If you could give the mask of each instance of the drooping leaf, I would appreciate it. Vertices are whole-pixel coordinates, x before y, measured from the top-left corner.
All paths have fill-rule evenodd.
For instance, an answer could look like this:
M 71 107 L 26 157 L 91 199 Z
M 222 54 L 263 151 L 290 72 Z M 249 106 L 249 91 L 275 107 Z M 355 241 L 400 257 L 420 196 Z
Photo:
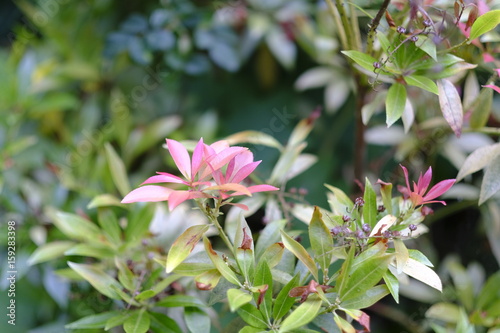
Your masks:
M 407 94 L 405 86 L 399 83 L 394 83 L 389 89 L 387 94 L 386 101 L 386 123 L 388 128 L 395 122 L 400 119 L 404 111 L 407 97 Z
M 438 94 L 440 106 L 442 112 L 445 119 L 457 137 L 460 137 L 462 129 L 463 121 L 463 109 L 459 94 L 457 90 L 451 81 L 444 79 L 439 79 L 437 82 L 438 90 L 439 94 Z
M 344 333 L 355 333 L 355 330 L 353 326 L 347 321 L 334 312 L 334 320 L 337 325 L 341 330 Z
M 120 290 L 123 288 L 119 282 L 106 273 L 100 268 L 96 266 L 92 265 L 84 264 L 80 264 L 72 262 L 68 262 L 69 266 L 86 280 L 96 289 L 102 294 L 106 295 L 110 298 L 119 300 L 121 297 L 116 291 L 116 289 Z
M 409 258 L 409 254 L 408 250 L 405 245 L 401 239 L 393 239 L 395 251 L 396 259 L 396 267 L 399 275 L 400 274 L 401 274 L 405 265 Z
M 397 303 L 399 303 L 399 282 L 396 276 L 389 270 L 388 270 L 383 277 L 384 281 L 385 282 L 388 289 L 396 302 Z
M 482 35 L 494 29 L 500 22 L 500 10 L 492 10 L 478 17 L 474 23 L 471 28 L 471 32 L 469 38 L 469 42 L 473 41 L 473 40 Z
M 314 261 L 304 247 L 299 243 L 286 234 L 284 231 L 280 230 L 282 238 L 283 243 L 287 249 L 291 252 L 305 265 L 317 281 L 318 279 L 318 269 Z
M 491 162 L 486 168 L 481 187 L 479 201 L 479 205 L 483 204 L 487 200 L 490 198 L 500 190 L 500 154 L 498 154 Z
M 167 274 L 171 272 L 183 261 L 187 258 L 202 237 L 209 229 L 209 225 L 197 225 L 188 228 L 177 238 L 170 249 L 168 253 L 166 264 L 166 268 Z
M 403 269 L 403 272 L 412 277 L 442 292 L 442 284 L 440 279 L 438 275 L 431 269 L 425 265 L 421 263 L 410 258 Z
M 430 260 L 421 252 L 415 249 L 408 249 L 409 254 L 409 258 L 410 258 L 419 262 L 425 265 L 430 267 L 434 267 L 434 266 Z
M 58 211 L 49 210 L 48 214 L 52 219 L 57 228 L 67 236 L 72 239 L 88 241 L 95 242 L 103 239 L 104 237 L 101 233 L 98 227 L 92 222 L 77 215 L 69 213 Z
M 109 246 L 96 243 L 94 244 L 89 244 L 81 243 L 76 245 L 65 251 L 64 255 L 71 256 L 69 255 L 82 256 L 91 257 L 100 259 L 112 257 L 114 254 L 114 252 Z
M 271 269 L 278 265 L 282 258 L 284 253 L 284 245 L 281 243 L 274 243 L 264 252 L 260 259 L 261 261 L 265 261 Z
M 221 273 L 216 269 L 210 269 L 195 277 L 195 282 L 198 289 L 205 290 L 211 290 L 217 286 L 221 277 L 222 277 Z
M 317 295 L 310 295 L 307 300 L 298 307 L 289 315 L 284 319 L 280 327 L 279 332 L 288 332 L 295 329 L 299 328 L 307 324 L 313 320 L 317 315 L 321 307 L 322 301 Z

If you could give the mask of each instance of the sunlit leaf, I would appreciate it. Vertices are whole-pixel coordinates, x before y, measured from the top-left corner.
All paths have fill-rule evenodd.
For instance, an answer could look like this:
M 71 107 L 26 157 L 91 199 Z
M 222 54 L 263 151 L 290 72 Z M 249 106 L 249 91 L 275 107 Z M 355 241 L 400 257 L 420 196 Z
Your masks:
M 207 237 L 203 237 L 204 246 L 207 253 L 209 257 L 217 269 L 225 279 L 226 279 L 231 283 L 237 285 L 241 285 L 235 273 L 231 269 L 218 254 L 214 251 L 210 242 Z
M 471 154 L 467 158 L 463 164 L 457 176 L 457 181 L 459 181 L 468 175 L 478 171 L 484 168 L 491 163 L 494 158 L 500 154 L 500 143 L 496 144 L 478 148 Z
M 245 304 L 249 303 L 253 298 L 251 294 L 242 290 L 236 289 L 229 289 L 227 292 L 228 301 L 230 308 L 231 312 L 235 312 L 238 308 Z
M 210 225 L 197 225 L 188 228 L 179 236 L 173 244 L 169 251 L 167 258 L 166 269 L 167 273 L 172 272 L 181 262 L 185 260 L 192 251 L 204 234 L 208 231 Z
M 75 245 L 75 243 L 70 241 L 56 241 L 50 243 L 44 244 L 38 247 L 31 255 L 28 260 L 28 265 L 33 265 L 44 262 L 52 260 L 57 258 L 63 256 L 65 251 Z
M 280 230 L 283 242 L 286 248 L 296 256 L 309 270 L 316 280 L 318 280 L 318 269 L 314 261 L 304 247 L 299 243 L 286 234 L 284 231 Z
M 479 201 L 479 205 L 480 205 L 490 198 L 500 190 L 500 155 L 497 155 L 486 168 L 481 187 Z
M 309 235 L 311 246 L 314 252 L 316 261 L 320 266 L 323 270 L 327 270 L 330 265 L 332 257 L 333 241 L 331 234 L 324 222 L 319 207 L 315 206 L 313 215 L 311 221 L 309 225 Z
M 121 284 L 109 275 L 105 273 L 102 269 L 96 266 L 85 264 L 80 264 L 72 262 L 68 262 L 68 265 L 92 285 L 96 289 L 102 294 L 107 296 L 110 298 L 118 300 L 122 298 L 120 296 L 116 291 L 116 289 L 121 290 L 122 288 Z
M 433 270 L 421 263 L 410 258 L 406 263 L 405 267 L 403 268 L 403 272 L 412 277 L 442 292 L 442 285 L 441 281 L 439 277 Z
M 351 50 L 349 51 L 341 51 L 341 54 L 342 53 L 353 60 L 359 65 L 365 69 L 371 72 L 373 72 L 375 68 L 374 63 L 378 60 L 365 53 L 357 51 Z
M 128 318 L 124 323 L 123 327 L 126 333 L 145 333 L 149 330 L 150 324 L 150 320 L 149 315 L 145 309 L 134 311 Z
M 104 238 L 99 229 L 94 223 L 77 215 L 69 213 L 58 211 L 49 210 L 48 215 L 52 218 L 54 223 L 60 231 L 70 238 L 78 240 L 86 240 L 94 242 Z
M 405 80 L 408 85 L 419 87 L 432 93 L 438 95 L 438 88 L 435 82 L 428 78 L 424 76 L 416 75 L 409 75 L 404 77 Z
M 394 243 L 396 258 L 396 267 L 399 275 L 400 274 L 401 274 L 404 267 L 409 258 L 409 254 L 408 250 L 405 245 L 401 239 L 394 239 Z
M 109 311 L 111 312 L 106 312 L 94 315 L 87 316 L 69 324 L 65 325 L 65 328 L 73 330 L 76 329 L 93 329 L 104 328 L 108 320 L 120 314 L 120 311 Z
M 469 38 L 470 42 L 482 35 L 494 29 L 500 22 L 500 10 L 492 10 L 478 17 L 474 23 L 471 28 L 471 32 Z
M 127 176 L 125 167 L 122 161 L 116 152 L 110 144 L 106 142 L 105 146 L 106 156 L 111 175 L 114 182 L 121 195 L 124 196 L 128 194 L 131 190 L 129 182 Z
M 284 319 L 280 327 L 279 332 L 287 332 L 301 327 L 307 324 L 313 320 L 317 315 L 321 307 L 322 301 L 317 295 L 310 295 L 307 300 L 298 307 L 289 315 Z
M 282 150 L 283 146 L 272 136 L 263 132 L 247 130 L 249 131 L 245 131 L 239 132 L 229 136 L 225 139 L 230 145 L 234 145 L 244 143 L 249 143 L 253 144 L 262 145 L 275 148 Z

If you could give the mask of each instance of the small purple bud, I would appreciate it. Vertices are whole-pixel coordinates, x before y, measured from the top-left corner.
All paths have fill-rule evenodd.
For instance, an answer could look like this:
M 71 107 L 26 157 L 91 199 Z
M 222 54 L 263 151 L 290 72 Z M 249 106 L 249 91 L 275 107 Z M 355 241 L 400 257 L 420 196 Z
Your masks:
M 383 212 L 385 209 L 386 208 L 382 205 L 380 205 L 377 207 L 377 211 L 379 212 Z
M 417 230 L 417 226 L 414 224 L 410 224 L 408 227 L 410 231 L 414 231 Z
M 430 27 L 432 25 L 432 21 L 429 19 L 427 19 L 423 21 L 423 25 L 426 27 Z
M 347 236 L 348 236 L 352 234 L 352 232 L 349 228 L 344 226 L 342 230 L 342 231 L 346 237 Z
M 366 236 L 366 234 L 361 230 L 357 230 L 355 233 L 356 238 L 361 239 L 365 238 Z
M 404 27 L 400 26 L 397 27 L 397 31 L 399 34 L 403 34 L 407 31 L 406 30 Z
M 392 233 L 393 237 L 400 237 L 401 235 L 400 231 L 393 231 Z
M 298 193 L 303 196 L 307 195 L 308 194 L 308 190 L 305 188 L 299 188 Z
M 295 187 L 293 187 L 289 189 L 290 193 L 294 194 L 297 193 L 297 188 Z
M 331 234 L 334 235 L 338 235 L 341 231 L 342 230 L 341 227 L 337 226 L 336 226 L 330 230 Z
M 347 215 L 343 215 L 342 219 L 343 219 L 344 222 L 347 222 L 351 220 L 351 217 Z
M 382 236 L 385 238 L 391 238 L 392 236 L 392 235 L 391 231 L 387 230 L 383 232 Z
M 374 62 L 373 65 L 374 68 L 377 69 L 381 68 L 381 66 L 382 66 L 380 62 Z
M 362 230 L 366 233 L 367 233 L 371 232 L 371 228 L 369 224 L 366 223 L 362 225 Z
M 364 202 L 363 198 L 359 197 L 355 199 L 355 205 L 359 207 L 362 207 L 363 206 L 365 202 Z
M 413 36 L 409 39 L 413 42 L 417 42 L 418 40 L 418 36 L 415 35 Z

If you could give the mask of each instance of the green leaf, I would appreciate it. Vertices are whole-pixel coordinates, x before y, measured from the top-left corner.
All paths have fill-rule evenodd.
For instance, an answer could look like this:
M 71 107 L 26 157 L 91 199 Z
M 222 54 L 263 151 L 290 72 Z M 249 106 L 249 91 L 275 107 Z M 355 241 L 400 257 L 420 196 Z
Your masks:
M 500 10 L 492 10 L 478 17 L 474 23 L 471 28 L 471 32 L 469 38 L 469 43 L 480 36 L 496 28 L 496 27 L 500 22 Z
M 87 209 L 90 209 L 102 207 L 107 207 L 111 206 L 124 207 L 125 205 L 121 203 L 120 199 L 119 199 L 113 195 L 109 194 L 102 194 L 93 198 L 91 202 L 87 205 Z
M 362 309 L 367 308 L 374 304 L 384 297 L 390 293 L 389 289 L 387 285 L 378 285 L 367 290 L 364 294 L 341 303 L 340 307 L 347 309 Z
M 386 210 L 388 214 L 393 214 L 392 199 L 392 189 L 393 185 L 390 183 L 386 183 L 389 185 L 381 184 L 380 187 L 380 191 L 382 198 L 383 203 Z M 373 228 L 374 226 L 375 225 L 371 226 Z
M 265 331 L 264 331 L 260 328 L 258 328 L 250 326 L 246 326 L 241 329 L 238 333 L 256 333 L 267 332 Z
M 260 260 L 256 268 L 255 272 L 255 276 L 253 282 L 253 286 L 262 286 L 267 285 L 267 289 L 264 293 L 264 297 L 261 299 L 261 303 L 259 309 L 263 315 L 264 319 L 269 322 L 271 318 L 272 301 L 273 281 L 273 276 L 266 261 Z M 255 301 L 258 305 L 260 294 L 258 293 L 254 295 Z
M 106 295 L 110 298 L 119 300 L 121 297 L 116 291 L 113 287 L 119 290 L 122 290 L 122 285 L 117 281 L 101 269 L 96 266 L 84 264 L 80 264 L 72 262 L 68 262 L 68 265 L 75 271 L 92 285 L 96 289 L 102 294 Z
M 479 201 L 479 205 L 483 204 L 487 200 L 490 198 L 500 190 L 500 154 L 496 156 L 486 168 L 481 187 Z
M 421 252 L 417 250 L 413 249 L 408 249 L 409 254 L 409 258 L 410 258 L 419 262 L 425 265 L 430 267 L 434 267 L 434 266 L 430 260 Z
M 375 68 L 374 65 L 375 62 L 378 62 L 378 60 L 362 52 L 352 50 L 348 51 L 342 51 L 340 52 L 356 62 L 359 65 L 365 69 L 371 72 L 373 72 Z
M 438 61 L 436 49 L 436 45 L 433 41 L 433 40 L 424 35 L 420 35 L 418 36 L 419 40 L 414 45 L 429 55 L 433 60 Z
M 139 239 L 149 231 L 149 225 L 152 220 L 154 212 L 154 205 L 145 204 L 140 209 L 134 208 L 131 212 L 128 219 L 127 224 L 125 231 L 125 237 L 127 241 L 135 241 Z
M 235 312 L 238 308 L 245 304 L 249 303 L 253 298 L 251 294 L 242 290 L 236 289 L 229 289 L 227 292 L 228 301 L 230 308 L 231 312 Z
M 405 108 L 407 94 L 405 86 L 399 83 L 394 83 L 389 89 L 387 94 L 386 101 L 386 119 L 387 127 L 389 127 L 401 117 Z
M 315 206 L 313 215 L 309 225 L 309 235 L 311 246 L 315 255 L 315 259 L 323 270 L 328 270 L 331 262 L 332 257 L 333 241 L 331 234 L 329 230 L 326 226 L 323 220 L 319 207 Z
M 440 302 L 433 305 L 427 310 L 425 314 L 426 318 L 437 319 L 449 323 L 457 323 L 459 319 L 459 307 L 455 304 L 444 302 Z
M 352 270 L 352 266 L 354 258 L 355 250 L 356 246 L 351 246 L 349 250 L 348 254 L 340 269 L 338 277 L 336 286 L 335 286 L 337 293 L 340 293 L 340 291 L 344 290 L 347 284 L 347 282 L 350 276 L 350 271 Z
M 156 294 L 153 290 L 149 289 L 144 291 L 143 291 L 138 294 L 134 297 L 137 301 L 141 301 L 149 299 L 155 296 Z
M 295 275 L 280 291 L 275 301 L 273 309 L 273 316 L 274 320 L 278 320 L 287 314 L 290 309 L 291 309 L 295 302 L 295 298 L 289 296 L 289 291 L 298 286 L 300 280 L 299 275 Z
M 286 220 L 278 220 L 270 222 L 266 225 L 262 231 L 261 231 L 255 246 L 255 257 L 260 258 L 264 252 L 272 245 L 280 241 L 280 237 L 279 230 L 282 230 L 285 226 L 287 222 Z
M 364 202 L 363 209 L 363 222 L 369 224 L 372 229 L 377 221 L 377 217 L 378 211 L 376 194 L 368 178 L 365 178 L 365 190 L 363 198 Z
M 493 304 L 496 300 L 500 299 L 500 272 L 496 272 L 496 273 L 490 276 L 484 285 L 477 298 L 475 309 L 476 308 L 483 311 Z
M 355 333 L 355 329 L 354 328 L 351 324 L 334 312 L 334 320 L 337 325 L 341 330 L 344 333 Z
M 207 305 L 202 301 L 196 297 L 185 295 L 172 295 L 164 298 L 157 302 L 155 306 L 168 307 L 206 307 Z
M 477 97 L 471 105 L 472 113 L 470 117 L 470 127 L 474 129 L 478 129 L 484 127 L 487 123 L 492 109 L 493 99 L 493 90 L 488 88 L 483 88 Z
M 93 329 L 104 328 L 108 320 L 121 314 L 119 311 L 112 311 L 106 312 L 100 314 L 87 316 L 69 324 L 65 325 L 65 329 Z
M 115 265 L 118 269 L 118 279 L 121 284 L 127 289 L 130 291 L 135 291 L 137 282 L 134 274 L 124 262 L 117 257 L 115 257 Z
M 58 241 L 44 244 L 37 248 L 31 255 L 28 260 L 28 265 L 33 265 L 44 262 L 52 260 L 57 258 L 63 256 L 64 252 L 68 249 L 75 245 L 75 243 L 70 241 Z
M 399 282 L 396 276 L 389 270 L 388 270 L 383 277 L 384 281 L 385 282 L 388 289 L 396 302 L 397 303 L 399 303 Z
M 210 324 L 210 317 L 203 311 L 198 308 L 192 307 L 186 307 L 184 311 L 184 317 L 186 324 L 188 328 L 191 333 L 209 333 L 211 325 Z
M 295 255 L 309 270 L 316 280 L 318 280 L 318 269 L 314 261 L 304 247 L 299 243 L 286 234 L 283 230 L 279 230 L 281 234 L 283 243 L 287 249 Z
M 290 315 L 285 318 L 280 327 L 279 332 L 287 332 L 291 330 L 299 328 L 309 323 L 316 317 L 319 312 L 321 307 L 322 301 L 317 295 L 310 295 L 308 299 L 293 311 Z
M 119 224 L 119 221 L 116 215 L 111 208 L 98 208 L 98 222 L 101 227 L 104 231 L 108 238 L 111 244 L 116 245 L 121 244 L 122 230 Z
M 126 333 L 145 333 L 149 330 L 150 326 L 150 320 L 149 315 L 144 308 L 133 312 L 130 316 L 124 323 L 123 327 Z
M 174 269 L 174 273 L 184 276 L 196 276 L 201 274 L 209 270 L 214 269 L 214 265 L 210 262 L 211 263 L 199 262 L 185 262 L 180 264 Z
M 468 175 L 478 171 L 484 168 L 491 163 L 491 162 L 495 157 L 500 156 L 500 142 L 495 144 L 478 148 L 466 158 L 457 176 L 457 182 L 459 181 Z
M 67 236 L 70 238 L 77 240 L 90 241 L 94 242 L 104 239 L 103 235 L 100 233 L 100 229 L 93 223 L 77 215 L 53 210 L 49 210 L 47 213 L 52 219 L 57 228 Z
M 325 188 L 326 187 L 332 192 L 328 194 L 328 201 L 330 205 L 332 211 L 337 215 L 343 216 L 346 211 L 351 211 L 354 204 L 350 198 L 340 189 L 331 185 L 325 184 Z
M 205 249 L 209 257 L 217 269 L 225 279 L 226 279 L 231 283 L 236 285 L 241 286 L 241 284 L 238 279 L 235 273 L 231 269 L 218 254 L 214 251 L 210 242 L 207 237 L 203 236 L 203 240 L 205 247 Z
M 78 244 L 67 250 L 63 253 L 68 256 L 83 256 L 96 258 L 101 259 L 112 257 L 114 255 L 114 251 L 108 246 L 96 243 L 94 244 L 88 244 L 82 243 Z
M 155 332 L 168 333 L 183 333 L 176 321 L 170 318 L 164 314 L 155 312 L 149 312 L 151 323 L 151 327 Z
M 339 298 L 344 302 L 348 300 L 356 298 L 362 295 L 380 281 L 387 270 L 389 263 L 393 260 L 393 256 L 388 254 L 380 256 L 373 256 L 370 260 L 366 260 L 360 264 L 350 275 L 343 289 L 339 291 Z
M 242 143 L 247 143 L 259 145 L 263 145 L 269 147 L 276 148 L 281 151 L 284 147 L 272 136 L 263 132 L 257 131 L 247 130 L 249 131 L 244 131 L 236 133 L 224 139 L 231 145 L 236 145 Z
M 131 190 L 129 182 L 127 176 L 125 167 L 122 161 L 113 148 L 109 143 L 105 143 L 106 157 L 112 178 L 117 188 L 122 196 L 126 196 Z
M 173 271 L 179 264 L 187 258 L 202 237 L 209 229 L 209 225 L 195 225 L 185 230 L 175 241 L 171 247 L 168 253 L 166 265 L 166 272 L 169 273 Z
M 437 82 L 438 90 L 439 94 L 438 94 L 440 106 L 442 112 L 445 119 L 457 137 L 460 137 L 462 129 L 463 121 L 463 109 L 460 97 L 457 90 L 451 81 L 444 79 L 439 79 Z
M 237 311 L 238 315 L 249 325 L 254 327 L 266 329 L 268 325 L 264 319 L 263 316 L 260 311 L 256 309 L 254 305 L 248 304 L 246 304 L 237 309 Z
M 417 261 L 410 258 L 407 262 L 405 268 L 404 266 L 403 272 L 424 283 L 442 292 L 442 285 L 441 281 L 439 277 L 433 270 L 421 263 Z
M 106 322 L 104 329 L 106 331 L 110 330 L 110 329 L 123 324 L 127 319 L 130 315 L 130 312 L 128 311 L 124 311 L 122 312 L 121 312 L 117 315 L 113 317 L 108 319 Z
M 438 88 L 436 83 L 430 79 L 424 76 L 416 75 L 409 75 L 404 77 L 405 80 L 408 85 L 419 87 L 432 93 L 438 95 Z
M 281 260 L 282 257 L 284 252 L 284 245 L 281 243 L 275 243 L 268 247 L 268 248 L 262 255 L 260 259 L 260 261 L 265 261 L 271 269 L 278 265 Z

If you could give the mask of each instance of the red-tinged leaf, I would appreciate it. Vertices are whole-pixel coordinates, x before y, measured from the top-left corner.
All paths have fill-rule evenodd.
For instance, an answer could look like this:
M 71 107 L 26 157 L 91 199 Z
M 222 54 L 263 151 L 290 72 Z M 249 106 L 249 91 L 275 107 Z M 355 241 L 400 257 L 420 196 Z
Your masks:
M 121 202 L 123 203 L 144 202 L 153 202 L 166 201 L 174 190 L 162 186 L 154 185 L 147 185 L 138 188 L 134 190 L 127 194 Z
M 473 6 L 470 12 L 469 13 L 468 19 L 466 23 L 465 30 L 466 31 L 473 25 L 476 20 L 478 16 L 478 7 L 474 5 Z
M 457 137 L 460 137 L 462 129 L 463 121 L 463 110 L 461 101 L 457 90 L 453 84 L 449 80 L 445 79 L 441 79 L 437 81 L 439 96 L 439 101 L 442 113 L 445 119 L 452 129 Z

